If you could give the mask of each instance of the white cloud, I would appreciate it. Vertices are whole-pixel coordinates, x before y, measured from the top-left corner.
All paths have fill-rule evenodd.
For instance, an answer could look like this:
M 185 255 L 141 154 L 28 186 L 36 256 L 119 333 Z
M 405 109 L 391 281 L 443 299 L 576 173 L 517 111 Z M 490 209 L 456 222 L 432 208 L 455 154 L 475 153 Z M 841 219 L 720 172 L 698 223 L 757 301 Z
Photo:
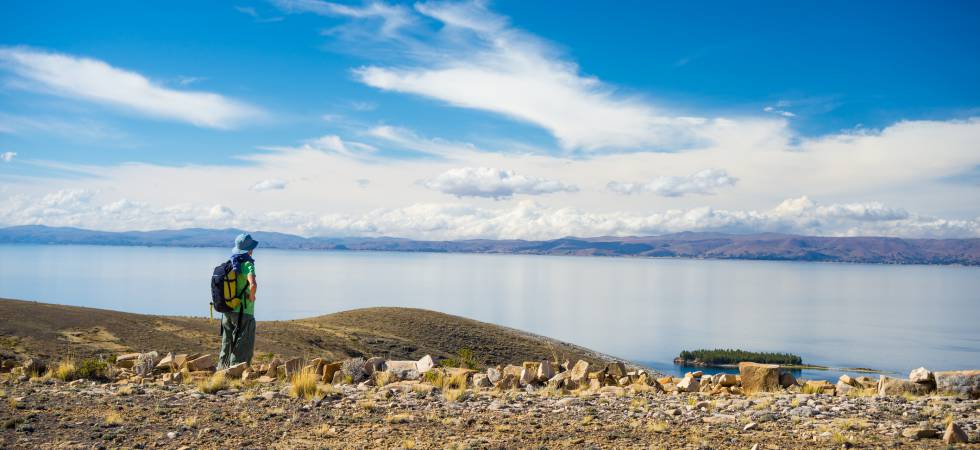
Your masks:
M 263 147 L 263 148 L 275 150 L 310 150 L 328 153 L 333 153 L 347 157 L 356 158 L 364 158 L 377 151 L 377 148 L 371 145 L 359 142 L 346 140 L 337 135 L 327 135 L 304 142 L 300 147 Z
M 576 64 L 561 57 L 557 50 L 537 37 L 510 26 L 507 19 L 489 11 L 479 2 L 451 3 L 427 2 L 415 5 L 417 13 L 442 23 L 441 30 L 424 44 L 417 40 L 397 39 L 391 44 L 409 46 L 402 54 L 409 56 L 415 64 L 371 65 L 355 69 L 354 74 L 363 83 L 382 90 L 418 95 L 440 100 L 454 106 L 489 111 L 542 127 L 551 133 L 563 148 L 572 150 L 633 149 L 658 150 L 691 147 L 707 140 L 718 119 L 694 117 L 668 111 L 641 97 L 622 93 L 592 76 L 582 74 Z
M 458 239 L 481 238 L 508 239 L 551 239 L 565 236 L 652 235 L 686 231 L 751 232 L 774 232 L 813 235 L 849 236 L 870 235 L 925 237 L 980 237 L 980 217 L 967 220 L 950 220 L 914 214 L 877 203 L 861 203 L 820 205 L 805 197 L 789 199 L 769 210 L 727 210 L 701 207 L 644 213 L 591 213 L 572 208 L 553 208 L 529 200 L 497 208 L 483 208 L 461 204 L 416 204 L 398 208 L 381 208 L 358 214 L 317 214 L 306 211 L 238 211 L 222 204 L 200 205 L 181 204 L 153 207 L 145 203 L 123 199 L 103 204 L 93 202 L 93 191 L 65 190 L 44 195 L 40 198 L 17 195 L 0 200 L 0 225 L 42 224 L 54 226 L 73 226 L 118 230 L 200 227 L 238 227 L 321 236 L 396 236 L 419 239 Z
M 16 84 L 26 88 L 64 97 L 80 99 L 133 111 L 148 116 L 184 122 L 202 127 L 228 129 L 261 115 L 258 109 L 245 103 L 213 93 L 200 91 L 182 91 L 165 88 L 149 80 L 141 74 L 114 67 L 100 60 L 35 50 L 21 47 L 0 47 L 0 66 L 18 76 Z
M 17 156 L 17 152 L 12 152 L 8 151 L 6 152 L 0 153 L 0 161 L 2 161 L 8 163 L 12 161 Z
M 648 182 L 644 183 L 611 181 L 607 186 L 612 191 L 623 194 L 634 194 L 648 192 L 667 197 L 678 197 L 690 194 L 712 195 L 716 189 L 735 185 L 738 179 L 731 176 L 723 169 L 706 169 L 687 176 L 659 176 Z
M 255 184 L 249 189 L 255 191 L 282 190 L 287 186 L 287 182 L 282 180 L 276 179 L 266 179 Z
M 377 20 L 381 22 L 380 31 L 387 36 L 396 35 L 402 28 L 412 24 L 415 20 L 406 7 L 399 5 L 389 5 L 380 1 L 367 2 L 361 7 L 319 0 L 273 0 L 273 3 L 286 12 L 297 13 L 307 12 L 325 16 L 341 16 L 364 20 Z
M 777 109 L 772 106 L 767 106 L 763 108 L 763 111 L 779 115 L 785 117 L 795 117 L 796 115 L 789 111 Z
M 423 183 L 426 187 L 459 197 L 481 197 L 499 199 L 509 198 L 516 194 L 537 195 L 561 192 L 575 192 L 579 188 L 556 181 L 522 175 L 509 170 L 482 167 L 478 168 L 470 167 L 463 167 L 449 170 Z

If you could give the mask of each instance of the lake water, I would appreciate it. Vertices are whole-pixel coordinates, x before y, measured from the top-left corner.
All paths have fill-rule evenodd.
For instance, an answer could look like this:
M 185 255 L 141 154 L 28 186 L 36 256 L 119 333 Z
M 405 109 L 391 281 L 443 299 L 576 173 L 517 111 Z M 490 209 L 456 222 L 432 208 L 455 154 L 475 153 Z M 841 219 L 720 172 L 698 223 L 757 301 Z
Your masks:
M 921 364 L 934 370 L 980 368 L 980 267 L 859 265 L 816 263 L 417 253 L 296 251 L 259 249 L 255 254 L 259 289 L 256 313 L 259 320 L 299 318 L 370 306 L 401 306 L 425 308 L 525 330 L 580 345 L 673 373 L 683 372 L 669 363 L 682 349 L 717 348 L 794 352 L 808 363 L 841 367 L 870 367 L 904 374 Z M 33 300 L 151 314 L 207 316 L 210 273 L 230 253 L 225 249 L 66 246 L 0 245 L 0 297 Z M 805 371 L 804 377 L 836 378 L 836 373 Z

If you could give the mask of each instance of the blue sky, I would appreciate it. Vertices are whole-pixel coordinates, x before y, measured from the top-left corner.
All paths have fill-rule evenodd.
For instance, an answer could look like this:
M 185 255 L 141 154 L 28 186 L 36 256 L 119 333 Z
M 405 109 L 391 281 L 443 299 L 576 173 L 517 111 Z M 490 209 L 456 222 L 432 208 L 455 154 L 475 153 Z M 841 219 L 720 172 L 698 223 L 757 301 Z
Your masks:
M 163 4 L 124 2 L 23 2 L 6 4 L 0 22 L 0 185 L 0 224 L 38 223 L 109 228 L 155 228 L 223 224 L 314 234 L 391 234 L 418 237 L 550 237 L 567 234 L 655 234 L 686 229 L 920 236 L 977 236 L 980 153 L 975 140 L 980 92 L 979 6 L 974 2 L 927 2 L 701 3 L 509 1 L 441 3 L 329 2 L 317 0 L 276 0 L 268 2 L 171 2 Z M 216 173 L 228 173 L 239 187 L 201 197 Z

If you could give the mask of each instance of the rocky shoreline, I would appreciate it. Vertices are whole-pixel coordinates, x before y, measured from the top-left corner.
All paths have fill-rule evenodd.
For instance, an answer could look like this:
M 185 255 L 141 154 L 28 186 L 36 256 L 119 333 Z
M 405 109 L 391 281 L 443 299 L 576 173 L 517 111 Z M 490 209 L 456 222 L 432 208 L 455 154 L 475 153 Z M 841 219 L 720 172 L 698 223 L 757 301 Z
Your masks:
M 44 364 L 34 359 L 0 363 L 0 419 L 3 423 L 1 448 L 434 448 L 891 448 L 938 448 L 948 445 L 977 448 L 980 442 L 980 371 L 934 372 L 919 368 L 906 379 L 842 376 L 838 383 L 796 380 L 777 366 L 742 363 L 739 375 L 689 373 L 681 378 L 665 377 L 617 362 L 598 367 L 586 361 L 533 361 L 478 370 L 443 366 L 431 356 L 406 361 L 356 358 L 334 361 L 273 358 L 216 371 L 212 355 L 146 353 L 121 354 L 108 364 Z

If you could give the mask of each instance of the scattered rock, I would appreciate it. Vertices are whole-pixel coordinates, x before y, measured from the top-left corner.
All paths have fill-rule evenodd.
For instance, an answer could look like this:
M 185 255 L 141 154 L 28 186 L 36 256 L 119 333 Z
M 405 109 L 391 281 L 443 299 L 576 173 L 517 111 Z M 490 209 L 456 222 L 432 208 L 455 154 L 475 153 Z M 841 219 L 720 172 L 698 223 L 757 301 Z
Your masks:
M 784 388 L 788 388 L 793 386 L 798 385 L 798 382 L 795 378 L 793 374 L 787 371 L 785 371 L 780 373 L 779 378 L 779 385 Z
M 582 360 L 580 360 L 575 363 L 570 372 L 571 372 L 568 382 L 572 387 L 588 382 L 589 370 L 589 362 Z
M 434 359 L 429 355 L 424 355 L 417 363 L 417 369 L 420 374 L 423 374 L 433 369 L 436 365 Z
M 688 392 L 697 392 L 699 388 L 699 380 L 693 376 L 694 375 L 689 373 L 676 385 L 677 391 Z
M 911 371 L 909 377 L 909 381 L 916 383 L 935 383 L 935 378 L 933 373 L 924 367 L 920 367 Z
M 743 427 L 743 431 L 750 431 L 758 429 L 759 427 L 758 423 L 754 422 L 750 422 Z

